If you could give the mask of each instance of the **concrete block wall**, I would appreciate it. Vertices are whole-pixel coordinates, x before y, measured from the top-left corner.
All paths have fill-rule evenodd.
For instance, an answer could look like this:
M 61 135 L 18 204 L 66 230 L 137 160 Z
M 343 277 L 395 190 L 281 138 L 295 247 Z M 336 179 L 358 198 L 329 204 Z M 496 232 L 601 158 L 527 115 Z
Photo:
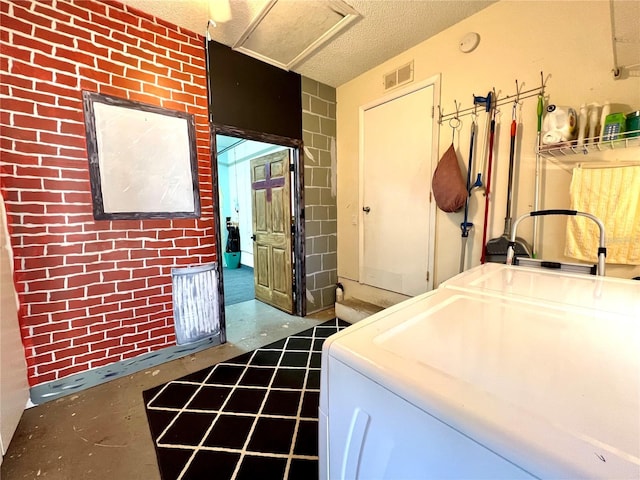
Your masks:
M 332 166 L 331 148 L 336 136 L 336 92 L 334 88 L 305 77 L 302 78 L 303 138 L 305 149 L 305 205 L 307 309 L 309 313 L 333 306 L 335 301 L 335 285 L 337 281 L 337 222 L 335 172 L 335 159 Z
M 54 2 L 0 0 L 1 191 L 5 200 L 15 261 L 16 285 L 21 305 L 19 316 L 28 369 L 29 382 L 33 386 L 126 359 L 175 344 L 172 307 L 171 268 L 216 261 L 203 37 L 116 2 L 58 0 Z M 93 217 L 81 90 L 94 91 L 193 114 L 195 118 L 202 217 L 195 219 L 171 219 L 96 221 Z

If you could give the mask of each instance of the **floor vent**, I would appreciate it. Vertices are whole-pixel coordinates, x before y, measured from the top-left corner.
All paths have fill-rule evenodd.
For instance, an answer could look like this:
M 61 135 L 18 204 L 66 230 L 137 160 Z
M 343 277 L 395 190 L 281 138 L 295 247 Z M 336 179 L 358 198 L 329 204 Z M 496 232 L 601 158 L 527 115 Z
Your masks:
M 176 340 L 179 345 L 190 343 L 213 335 L 217 335 L 220 331 L 220 324 L 218 310 L 218 284 L 215 264 L 194 267 L 178 268 L 172 268 L 173 306 Z
M 394 88 L 398 86 L 406 84 L 413 81 L 414 70 L 413 61 L 412 61 L 395 70 L 384 75 L 384 89 L 387 90 Z

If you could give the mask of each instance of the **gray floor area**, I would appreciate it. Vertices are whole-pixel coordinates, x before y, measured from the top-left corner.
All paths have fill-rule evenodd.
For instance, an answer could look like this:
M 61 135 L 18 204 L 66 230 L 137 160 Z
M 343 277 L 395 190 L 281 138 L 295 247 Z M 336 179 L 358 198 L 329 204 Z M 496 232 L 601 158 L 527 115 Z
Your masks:
M 1 465 L 1 480 L 28 479 L 137 479 L 152 480 L 160 478 L 142 399 L 142 391 L 154 386 L 188 374 L 304 330 L 335 317 L 333 308 L 303 318 L 290 316 L 260 302 L 253 300 L 226 307 L 228 343 L 207 350 L 40 405 L 26 410 Z

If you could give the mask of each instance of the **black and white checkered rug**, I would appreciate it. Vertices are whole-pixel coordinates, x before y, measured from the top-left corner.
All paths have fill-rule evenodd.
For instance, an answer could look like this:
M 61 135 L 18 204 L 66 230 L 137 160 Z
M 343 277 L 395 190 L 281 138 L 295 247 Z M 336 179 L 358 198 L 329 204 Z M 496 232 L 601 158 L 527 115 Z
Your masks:
M 155 444 L 159 467 L 163 480 L 229 479 L 240 480 L 296 479 L 305 480 L 318 478 L 318 411 L 322 344 L 326 338 L 349 325 L 345 322 L 335 319 L 245 354 L 143 392 L 150 429 Z

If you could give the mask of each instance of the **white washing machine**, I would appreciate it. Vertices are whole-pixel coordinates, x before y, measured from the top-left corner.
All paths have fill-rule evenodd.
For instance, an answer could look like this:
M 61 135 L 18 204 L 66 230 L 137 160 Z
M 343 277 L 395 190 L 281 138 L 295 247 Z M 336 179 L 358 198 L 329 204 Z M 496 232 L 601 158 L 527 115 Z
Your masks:
M 640 282 L 486 263 L 457 276 L 433 291 L 393 306 L 330 337 L 324 344 L 322 359 L 319 436 L 320 479 L 480 479 L 559 478 L 640 479 Z

